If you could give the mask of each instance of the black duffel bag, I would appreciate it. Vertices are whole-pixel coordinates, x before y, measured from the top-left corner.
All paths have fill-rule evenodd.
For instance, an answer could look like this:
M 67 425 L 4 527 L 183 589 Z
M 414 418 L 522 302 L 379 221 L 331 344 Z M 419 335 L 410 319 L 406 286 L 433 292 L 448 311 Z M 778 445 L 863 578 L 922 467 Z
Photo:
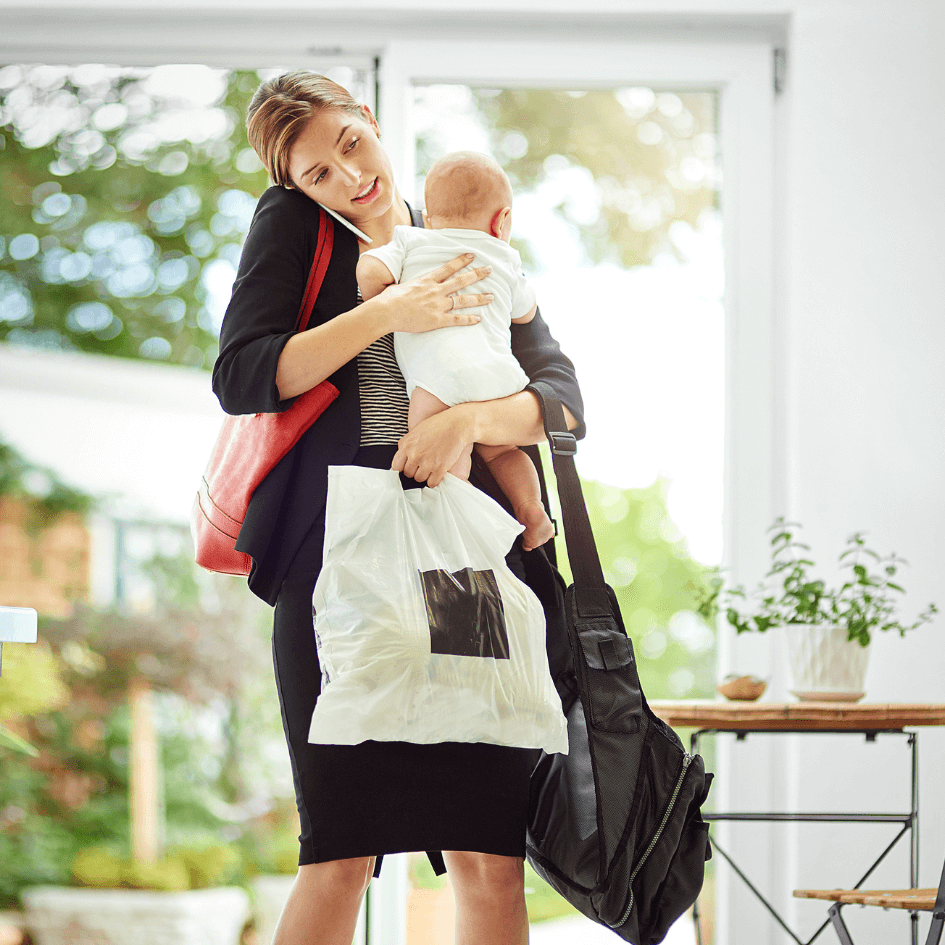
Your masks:
M 549 623 L 566 621 L 568 628 L 549 626 L 549 659 L 568 722 L 569 755 L 543 754 L 532 775 L 526 846 L 527 857 L 535 871 L 581 912 L 635 945 L 654 945 L 662 941 L 673 922 L 695 902 L 703 883 L 705 862 L 711 855 L 707 826 L 700 813 L 712 780 L 700 755 L 689 755 L 673 730 L 653 714 L 642 692 L 633 651 L 612 589 L 605 582 L 573 459 L 577 442 L 566 426 L 560 404 L 550 385 L 537 381 L 528 387 L 539 397 L 555 470 L 574 584 L 564 592 L 562 580 L 557 608 L 545 608 Z M 550 644 L 566 633 L 572 645 L 566 659 Z

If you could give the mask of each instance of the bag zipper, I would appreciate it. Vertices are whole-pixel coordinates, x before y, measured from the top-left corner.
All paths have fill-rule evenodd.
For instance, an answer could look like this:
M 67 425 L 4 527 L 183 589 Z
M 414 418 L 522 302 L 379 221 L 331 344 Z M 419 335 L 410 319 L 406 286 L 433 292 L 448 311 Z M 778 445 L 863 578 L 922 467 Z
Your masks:
M 676 783 L 675 788 L 666 808 L 662 821 L 647 848 L 634 868 L 629 879 L 629 884 L 630 899 L 625 911 L 619 921 L 610 927 L 617 928 L 623 925 L 628 920 L 634 904 L 634 893 L 632 885 L 637 875 L 654 849 L 662 834 L 670 817 L 680 792 L 682 784 L 692 760 L 692 756 L 688 752 L 684 754 L 682 769 Z

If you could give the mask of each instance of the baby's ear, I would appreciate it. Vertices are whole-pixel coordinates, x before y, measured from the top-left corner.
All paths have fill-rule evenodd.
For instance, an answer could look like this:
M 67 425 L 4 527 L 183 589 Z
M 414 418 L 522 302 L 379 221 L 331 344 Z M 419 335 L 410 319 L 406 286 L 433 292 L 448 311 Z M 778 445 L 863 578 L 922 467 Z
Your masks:
M 511 224 L 511 207 L 504 207 L 493 216 L 490 229 L 493 236 L 507 242 L 510 236 Z
M 433 228 L 428 214 L 425 209 L 422 212 L 422 216 L 424 223 L 425 228 Z

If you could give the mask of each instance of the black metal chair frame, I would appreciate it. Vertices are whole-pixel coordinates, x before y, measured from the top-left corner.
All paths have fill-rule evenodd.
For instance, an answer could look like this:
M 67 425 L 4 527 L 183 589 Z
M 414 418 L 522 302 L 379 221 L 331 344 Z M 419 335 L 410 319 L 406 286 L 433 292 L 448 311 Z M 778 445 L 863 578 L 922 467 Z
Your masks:
M 932 919 L 925 945 L 939 945 L 945 926 L 945 862 L 943 868 L 932 913 Z M 841 945 L 854 945 L 852 938 L 841 914 L 842 907 L 850 904 L 835 902 L 828 909 L 829 920 L 833 925 Z M 918 918 L 918 912 L 923 910 L 910 911 L 915 922 Z M 873 908 L 876 906 L 863 906 Z
M 705 821 L 847 823 L 887 823 L 900 824 L 902 828 L 852 888 L 859 888 L 898 843 L 906 833 L 910 833 L 910 886 L 916 887 L 918 872 L 918 817 L 919 811 L 918 788 L 918 755 L 917 732 L 899 729 L 879 730 L 850 728 L 822 730 L 800 729 L 740 730 L 707 728 L 694 731 L 691 736 L 692 751 L 697 752 L 699 738 L 704 735 L 735 734 L 737 741 L 744 741 L 749 734 L 768 735 L 793 734 L 826 734 L 863 735 L 868 743 L 874 743 L 879 735 L 893 735 L 906 738 L 911 755 L 911 809 L 904 813 L 855 813 L 755 812 L 703 812 Z M 776 921 L 797 945 L 810 945 L 833 923 L 837 927 L 832 913 L 806 941 L 800 938 L 771 903 L 712 836 L 712 846 L 760 901 Z M 698 945 L 703 945 L 697 901 L 693 907 L 693 917 Z M 918 945 L 918 914 L 911 915 L 911 945 Z M 849 938 L 841 940 L 844 945 L 852 945 Z M 838 912 L 837 920 L 843 923 Z

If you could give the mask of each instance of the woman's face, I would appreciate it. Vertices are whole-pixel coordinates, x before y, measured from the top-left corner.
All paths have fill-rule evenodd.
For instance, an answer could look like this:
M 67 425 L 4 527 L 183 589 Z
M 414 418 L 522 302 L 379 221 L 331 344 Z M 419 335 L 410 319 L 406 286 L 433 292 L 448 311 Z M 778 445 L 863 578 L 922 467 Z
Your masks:
M 390 209 L 396 193 L 390 162 L 378 139 L 379 133 L 377 123 L 367 108 L 363 108 L 363 118 L 338 108 L 325 108 L 316 113 L 294 143 L 289 153 L 289 172 L 294 186 L 317 202 L 337 212 L 356 225 L 375 219 Z

